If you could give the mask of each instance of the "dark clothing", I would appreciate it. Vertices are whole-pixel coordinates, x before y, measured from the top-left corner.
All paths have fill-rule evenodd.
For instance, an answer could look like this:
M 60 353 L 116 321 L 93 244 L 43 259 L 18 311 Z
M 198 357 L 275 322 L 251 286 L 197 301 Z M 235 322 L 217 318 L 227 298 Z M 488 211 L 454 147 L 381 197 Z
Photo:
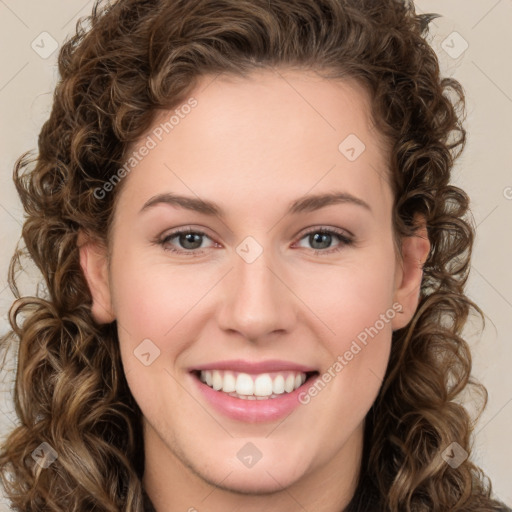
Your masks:
M 149 497 L 146 493 L 147 492 L 143 491 L 144 505 L 144 512 L 156 512 L 156 511 Z

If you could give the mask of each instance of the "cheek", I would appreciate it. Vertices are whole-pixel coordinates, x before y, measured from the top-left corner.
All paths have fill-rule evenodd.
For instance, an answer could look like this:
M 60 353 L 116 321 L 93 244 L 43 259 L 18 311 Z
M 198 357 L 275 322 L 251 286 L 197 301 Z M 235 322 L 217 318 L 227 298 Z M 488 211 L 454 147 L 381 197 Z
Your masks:
M 178 267 L 173 268 L 169 266 L 133 261 L 127 258 L 119 258 L 118 262 L 113 265 L 112 275 L 113 289 L 113 303 L 117 319 L 120 327 L 125 329 L 133 340 L 147 337 L 161 340 L 174 334 L 175 328 L 201 298 L 208 283 L 195 283 L 189 274 L 185 273 Z
M 128 256 L 119 258 L 112 266 L 113 303 L 117 321 L 121 356 L 125 373 L 134 396 L 140 403 L 151 404 L 156 400 L 162 389 L 167 389 L 172 397 L 179 388 L 172 376 L 177 376 L 182 369 L 182 355 L 193 345 L 200 335 L 200 330 L 206 320 L 202 300 L 208 290 L 212 289 L 218 279 L 215 271 L 208 274 L 186 271 L 181 266 L 144 262 L 142 258 L 130 258 Z
M 368 258 L 343 267 L 331 269 L 319 281 L 318 276 L 310 281 L 308 300 L 312 310 L 316 312 L 328 329 L 322 339 L 329 353 L 327 365 L 323 370 L 329 389 L 337 391 L 341 400 L 348 400 L 344 405 L 367 411 L 377 394 L 388 364 L 392 333 L 392 320 L 397 314 L 398 305 L 393 306 L 394 280 L 394 253 L 391 247 L 389 251 L 378 250 Z M 326 286 L 318 286 L 323 281 Z
M 193 306 L 200 299 L 201 291 L 194 287 L 188 288 L 179 270 L 166 268 L 156 265 L 143 265 L 138 261 L 120 257 L 116 265 L 112 265 L 113 301 L 117 321 L 121 358 L 125 375 L 132 394 L 145 416 L 154 420 L 160 418 L 162 401 L 165 396 L 165 407 L 184 409 L 179 400 L 180 387 L 176 380 L 175 364 L 180 354 L 193 339 L 187 320 Z
M 329 266 L 321 273 L 315 273 L 315 277 L 301 278 L 303 282 L 302 296 L 311 308 L 325 324 L 331 333 L 327 338 L 334 349 L 344 350 L 347 344 L 365 330 L 378 322 L 377 328 L 388 336 L 392 326 L 386 322 L 384 327 L 380 321 L 382 314 L 392 318 L 396 312 L 392 307 L 395 283 L 393 252 L 380 250 L 373 254 L 352 260 L 345 265 L 337 267 Z M 387 256 L 379 258 L 378 254 Z
M 173 328 L 184 314 L 184 302 L 177 288 L 168 286 L 163 272 L 149 265 L 144 265 L 125 255 L 112 262 L 112 300 L 116 318 L 121 357 L 125 374 L 133 394 L 139 403 L 150 403 L 164 380 L 168 384 L 169 376 L 164 370 L 172 371 L 169 361 L 174 361 L 169 351 L 180 350 L 175 344 L 165 344 L 165 340 L 174 334 Z

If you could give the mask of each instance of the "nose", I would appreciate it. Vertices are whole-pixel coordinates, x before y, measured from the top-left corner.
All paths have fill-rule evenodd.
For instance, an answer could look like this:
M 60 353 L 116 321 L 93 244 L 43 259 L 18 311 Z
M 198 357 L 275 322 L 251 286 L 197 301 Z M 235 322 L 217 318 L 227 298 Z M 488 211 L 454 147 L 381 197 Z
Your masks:
M 264 250 L 258 258 L 251 262 L 247 261 L 237 253 L 233 255 L 234 267 L 223 282 L 222 304 L 218 310 L 218 324 L 221 329 L 237 333 L 253 343 L 262 343 L 280 333 L 290 332 L 297 321 L 297 298 L 293 292 L 293 283 L 283 268 L 275 263 L 270 256 L 270 250 Z

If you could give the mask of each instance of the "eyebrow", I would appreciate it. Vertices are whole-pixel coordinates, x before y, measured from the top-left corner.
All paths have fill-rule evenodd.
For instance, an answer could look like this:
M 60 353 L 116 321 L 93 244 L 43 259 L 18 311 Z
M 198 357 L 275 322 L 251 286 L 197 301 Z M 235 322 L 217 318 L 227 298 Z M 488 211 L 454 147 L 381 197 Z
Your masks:
M 331 205 L 342 204 L 352 204 L 363 208 L 372 213 L 370 205 L 363 200 L 347 192 L 333 192 L 321 194 L 309 195 L 300 198 L 292 202 L 289 206 L 287 213 L 294 214 L 312 212 Z M 217 216 L 224 219 L 225 214 L 221 207 L 214 202 L 188 196 L 184 196 L 171 193 L 163 193 L 152 197 L 144 204 L 139 213 L 140 213 L 160 204 L 168 204 L 211 216 Z

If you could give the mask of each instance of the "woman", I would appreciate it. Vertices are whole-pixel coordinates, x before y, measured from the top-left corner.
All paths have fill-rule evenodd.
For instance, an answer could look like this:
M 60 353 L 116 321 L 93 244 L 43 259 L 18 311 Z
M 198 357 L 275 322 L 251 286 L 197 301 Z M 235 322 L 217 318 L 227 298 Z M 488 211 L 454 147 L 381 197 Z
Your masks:
M 14 180 L 27 214 L 22 234 L 29 254 L 44 274 L 48 295 L 18 298 L 11 310 L 12 333 L 19 341 L 15 404 L 20 423 L 4 444 L 0 459 L 4 484 L 16 511 L 156 510 L 473 511 L 505 510 L 491 497 L 490 484 L 469 457 L 472 422 L 456 398 L 470 384 L 485 397 L 485 389 L 470 380 L 470 351 L 460 333 L 471 310 L 480 311 L 464 294 L 474 233 L 467 219 L 468 196 L 449 183 L 451 166 L 466 142 L 461 122 L 464 93 L 458 81 L 440 78 L 437 57 L 422 37 L 432 16 L 416 16 L 412 4 L 368 0 L 260 0 L 176 1 L 120 0 L 110 5 L 96 2 L 88 29 L 82 24 L 61 50 L 53 109 L 40 134 L 38 158 L 20 157 Z

